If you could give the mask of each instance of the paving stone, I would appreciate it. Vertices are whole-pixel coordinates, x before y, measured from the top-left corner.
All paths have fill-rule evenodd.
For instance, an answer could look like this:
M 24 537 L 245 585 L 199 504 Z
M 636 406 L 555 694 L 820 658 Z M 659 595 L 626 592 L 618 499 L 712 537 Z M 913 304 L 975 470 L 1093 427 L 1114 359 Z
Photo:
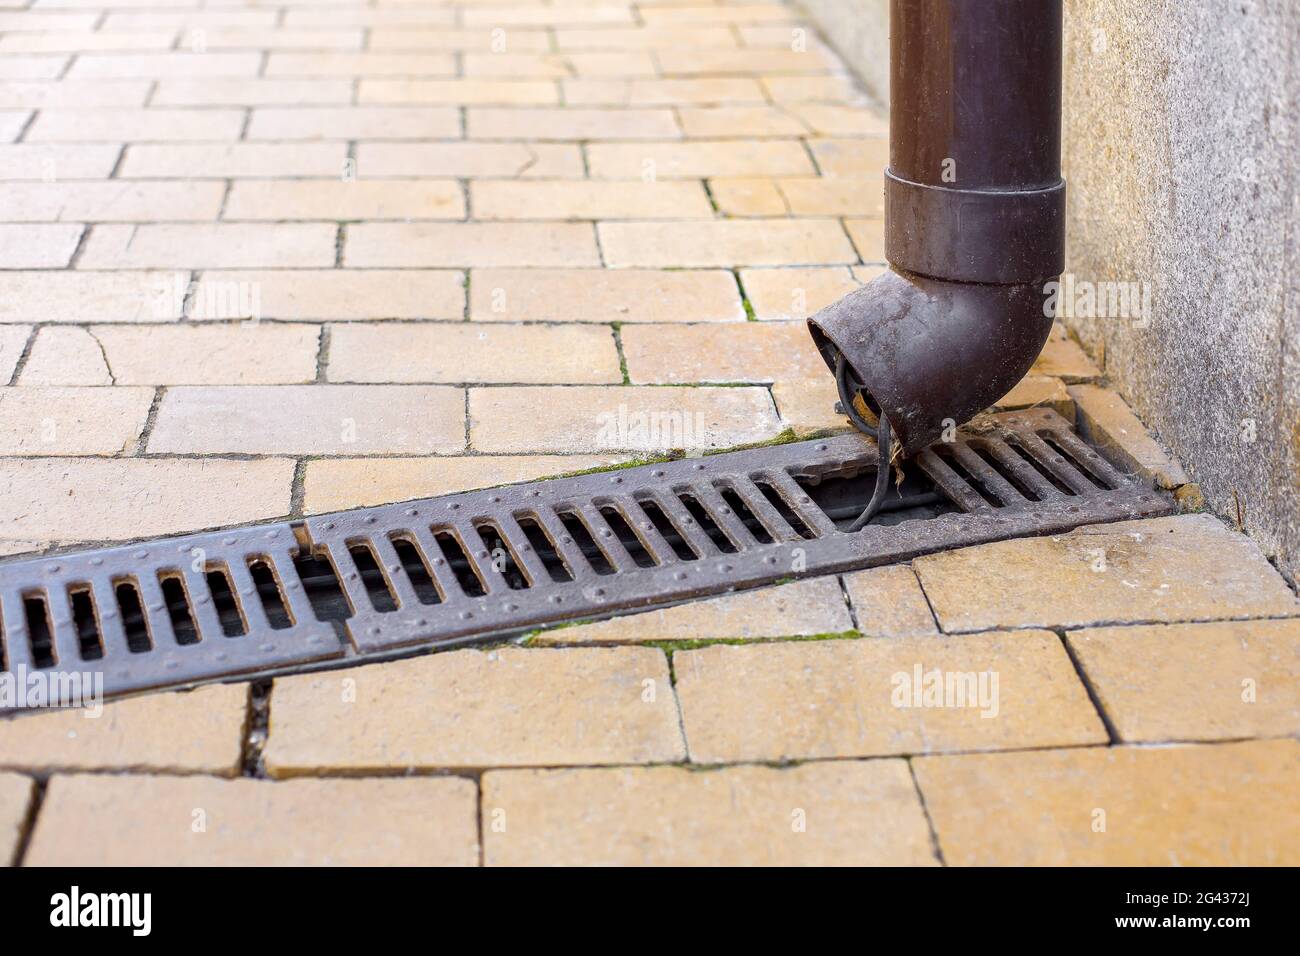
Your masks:
M 733 274 L 719 270 L 681 271 L 564 269 L 544 270 L 475 269 L 471 275 L 470 318 L 479 321 L 672 322 L 740 322 L 746 318 Z
M 799 436 L 808 436 L 849 431 L 852 427 L 844 415 L 835 411 L 839 396 L 833 379 L 829 374 L 824 379 L 776 381 L 770 388 L 784 426 L 790 428 Z
M 1112 725 L 1125 742 L 1162 742 L 1178 740 L 1223 740 L 1300 734 L 1300 620 L 1287 620 L 1100 628 L 1068 632 L 1067 638 Z
M 223 53 L 211 52 L 197 53 L 188 51 L 180 52 L 160 52 L 136 54 L 84 54 L 77 57 L 67 75 L 73 80 L 146 78 L 249 77 L 257 75 L 261 67 L 262 55 L 251 52 Z
M 778 433 L 781 427 L 766 389 L 745 387 L 681 388 L 611 386 L 576 386 L 563 388 L 525 387 L 470 388 L 469 409 L 472 447 L 478 451 L 501 453 L 529 452 L 558 453 L 619 451 L 660 452 L 675 449 L 721 448 L 769 439 Z M 528 428 L 519 427 L 520 408 L 529 410 Z
M 169 389 L 161 401 L 148 445 L 149 453 L 351 455 L 373 453 L 420 454 L 460 452 L 464 447 L 464 398 L 462 389 L 439 386 L 405 385 L 290 385 L 286 386 L 185 386 Z
M 596 266 L 600 264 L 600 256 L 591 224 L 582 223 L 364 223 L 348 227 L 344 259 L 345 264 L 352 267 L 391 266 L 444 267 L 451 266 L 493 267 Z
M 143 388 L 76 388 L 33 387 L 5 389 L 0 393 L 0 455 L 115 455 L 132 449 L 145 424 L 154 395 L 153 389 Z
M 168 773 L 202 773 L 233 777 L 239 773 L 248 702 L 248 687 L 242 683 L 204 687 L 188 693 L 152 694 L 104 704 L 34 714 L 0 722 L 0 766 L 43 773 L 65 770 L 129 770 Z
M 330 79 L 285 79 L 271 78 L 239 79 L 208 78 L 199 80 L 187 79 L 159 79 L 150 106 L 244 106 L 249 107 L 279 105 L 352 105 L 354 80 L 348 78 Z
M 673 664 L 691 761 L 704 764 L 1028 748 L 1105 743 L 1108 736 L 1058 637 L 1046 631 L 971 635 L 956 641 L 933 637 L 780 642 L 740 646 L 720 644 L 673 654 Z
M 260 108 L 252 110 L 246 137 L 251 140 L 407 139 L 447 139 L 460 137 L 460 112 L 452 107 L 344 107 Z
M 882 220 L 845 219 L 844 226 L 863 262 L 877 262 L 881 263 L 886 262 L 884 232 L 884 224 Z
M 810 173 L 814 171 L 802 144 L 793 141 L 781 140 L 743 142 L 720 140 L 704 141 L 648 143 L 592 143 L 587 148 L 591 177 L 599 179 L 661 179 L 727 176 L 765 176 Z
M 304 143 L 131 144 L 127 147 L 119 175 L 124 178 L 236 178 L 341 177 L 345 169 L 346 144 L 341 142 Z
M 8 385 L 31 336 L 32 325 L 18 325 L 8 326 L 0 325 L 0 385 Z
M 284 76 L 334 77 L 339 76 L 426 76 L 451 77 L 457 74 L 456 58 L 448 54 L 440 55 L 427 52 L 416 54 L 404 54 L 391 51 L 350 52 L 270 53 L 262 74 L 269 77 Z
M 628 24 L 636 22 L 628 3 L 598 3 L 594 4 L 564 4 L 554 7 L 529 6 L 525 5 L 479 7 L 471 5 L 462 10 L 460 19 L 463 25 L 488 27 L 507 26 L 535 26 Z
M 34 795 L 35 783 L 29 778 L 15 774 L 0 773 L 0 862 L 7 866 L 13 864 L 24 829 L 29 808 Z
M 1300 790 L 1300 746 L 1294 739 L 1169 748 L 1096 748 L 1008 754 L 986 754 L 920 758 L 912 764 L 948 865 L 992 865 L 1229 866 L 1296 865 L 1300 860 L 1300 821 L 1296 795 Z
M 831 137 L 887 137 L 889 130 L 888 118 L 870 107 L 829 103 L 800 103 L 789 107 L 789 111 L 806 123 L 816 135 Z M 883 191 L 883 182 L 879 184 Z
M 860 632 L 868 636 L 890 638 L 918 637 L 939 634 L 936 622 L 915 574 L 908 565 L 889 565 L 846 574 L 843 579 Z
M 576 76 L 651 77 L 658 76 L 654 62 L 646 52 L 625 52 L 615 53 L 571 53 L 567 55 L 527 53 L 464 53 L 461 59 L 464 77 L 523 77 L 558 79 Z
M 1077 407 L 1080 429 L 1094 445 L 1128 469 L 1154 480 L 1160 487 L 1169 489 L 1178 487 L 1190 481 L 1187 473 L 1149 434 L 1122 398 L 1114 391 L 1091 385 L 1077 385 L 1069 388 L 1068 394 Z
M 760 177 L 741 177 L 737 178 L 715 178 L 709 181 L 709 190 L 719 211 L 729 216 L 784 216 L 789 212 L 784 199 L 771 179 Z
M 646 182 L 636 181 L 596 182 L 584 180 L 534 182 L 490 180 L 479 180 L 470 184 L 473 218 L 491 220 L 516 220 L 545 219 L 584 220 L 634 218 L 643 219 L 675 219 L 711 216 L 712 208 L 701 183 L 695 182 Z
M 554 105 L 560 102 L 556 82 L 547 80 L 496 79 L 452 79 L 422 80 L 362 78 L 358 85 L 357 104 L 421 104 L 482 105 Z
M 561 81 L 564 103 L 587 106 L 656 106 L 742 104 L 761 104 L 767 101 L 757 80 L 749 78 L 601 79 L 586 78 Z
M 486 143 L 482 142 L 404 143 L 363 143 L 357 144 L 357 171 L 364 178 L 399 176 L 431 176 L 468 178 L 513 177 L 531 179 L 586 178 L 579 145 L 567 143 Z
M 477 861 L 477 794 L 473 781 L 452 777 L 410 779 L 265 781 L 248 779 L 226 780 L 198 777 L 72 775 L 54 777 L 49 785 L 26 861 L 27 865 L 204 866 L 422 866 L 475 865 Z
M 41 329 L 33 342 L 18 383 L 25 386 L 85 386 L 114 384 L 100 345 L 91 333 L 82 328 L 50 326 Z
M 31 118 L 33 112 L 25 110 L 13 110 L 11 111 L 0 111 L 0 142 L 7 143 L 13 142 L 27 125 Z
M 11 54 L 5 54 L 0 59 L 0 78 L 22 80 L 55 80 L 67 69 L 70 57 L 64 56 L 22 56 Z
M 464 272 L 449 270 L 345 270 L 330 269 L 324 270 L 261 270 L 204 272 L 194 293 L 191 319 L 263 318 L 320 320 L 383 319 L 462 319 L 465 307 Z
M 432 7 L 411 5 L 394 5 L 378 7 L 365 7 L 334 5 L 323 9 L 317 5 L 311 5 L 304 9 L 287 9 L 283 18 L 285 26 L 311 28 L 347 26 L 403 26 L 421 25 L 449 26 L 457 22 L 457 11 L 449 6 Z M 376 30 L 371 34 L 388 32 L 392 34 L 422 32 L 407 29 L 390 31 Z M 513 35 L 524 31 L 511 31 L 513 44 L 520 43 L 520 37 Z M 535 36 L 545 39 L 545 33 L 539 32 Z M 454 30 L 425 32 L 459 32 Z M 481 35 L 486 31 L 473 31 Z
M 471 382 L 478 383 L 599 384 L 622 382 L 618 351 L 610 329 L 582 325 L 418 324 L 349 324 L 332 326 L 327 377 L 331 382 Z
M 36 272 L 0 271 L 0 322 L 82 323 L 87 322 L 135 322 L 142 323 L 174 321 L 180 317 L 182 298 L 172 294 L 179 275 L 182 292 L 189 275 L 160 272 Z
M 29 142 L 69 141 L 74 142 L 134 142 L 139 141 L 238 140 L 243 126 L 245 113 L 237 109 L 190 110 L 149 108 L 145 109 L 85 110 L 49 110 L 40 112 L 24 139 Z
M 814 102 L 825 103 L 846 104 L 862 98 L 862 94 L 856 89 L 853 80 L 845 75 L 825 76 L 763 76 L 760 81 L 768 97 L 777 104 Z
M 1101 377 L 1101 372 L 1076 342 L 1064 337 L 1053 336 L 1046 344 L 1035 362 L 1032 371 L 1038 374 L 1058 377 L 1069 383 L 1089 381 Z
M 459 183 L 449 180 L 335 180 L 295 181 L 273 180 L 237 182 L 231 188 L 223 216 L 227 220 L 380 220 L 463 219 L 466 212 L 463 192 Z
M 664 326 L 640 325 L 623 328 L 621 336 L 630 381 L 635 384 L 666 384 L 793 381 L 804 381 L 830 376 L 803 322 L 774 323 L 710 324 Z
M 1168 622 L 1291 615 L 1300 613 L 1300 604 L 1252 539 L 1231 531 L 1212 515 L 1198 514 L 1083 527 L 1067 534 L 1000 542 L 917 558 L 913 564 L 943 629 L 951 633 L 1002 627 L 1076 627 L 1114 623 Z
M 548 455 L 507 456 L 478 455 L 466 457 L 319 459 L 306 462 L 304 512 L 311 514 L 434 496 L 559 475 L 615 464 L 622 456 Z
M 103 182 L 25 183 L 0 186 L 0 205 L 4 208 L 6 217 L 13 221 L 130 222 L 215 220 L 221 208 L 225 184 L 219 181 L 174 182 L 169 181 L 107 181 Z
M 7 537 L 53 542 L 108 541 L 179 533 L 284 516 L 289 513 L 294 461 L 287 459 L 248 461 L 181 459 L 130 459 L 62 458 L 54 459 L 0 459 L 0 524 Z
M 122 326 L 95 327 L 91 331 L 102 347 L 116 385 L 259 385 L 309 383 L 315 380 L 320 327 L 302 324 L 243 323 L 206 326 L 187 324 L 159 328 Z
M 828 56 L 824 49 L 811 46 L 804 50 L 783 49 L 703 50 L 668 48 L 657 51 L 657 58 L 664 76 L 740 75 L 747 76 L 760 73 L 777 74 L 823 74 L 833 72 L 835 63 L 832 55 Z
M 672 25 L 659 27 L 649 26 L 630 28 L 609 27 L 597 29 L 557 27 L 553 32 L 557 49 L 562 51 L 585 50 L 637 50 L 677 46 L 697 48 L 719 47 L 734 48 L 738 45 L 735 34 L 727 26 L 702 26 L 684 30 Z
M 614 267 L 700 267 L 799 264 L 831 264 L 855 262 L 857 258 L 838 222 L 833 220 L 771 219 L 754 221 L 608 222 L 599 224 L 598 230 L 607 265 Z
M 61 109 L 92 109 L 104 107 L 143 107 L 152 84 L 149 80 L 63 80 L 58 82 L 9 80 L 0 90 L 0 108 Z
M 994 404 L 995 409 L 1007 411 L 1041 407 L 1052 408 L 1073 424 L 1075 420 L 1075 403 L 1062 380 L 1051 376 L 1037 375 L 1031 373 L 1022 378 L 1007 394 Z
M 803 124 L 780 108 L 771 106 L 736 106 L 732 107 L 680 107 L 677 112 L 685 137 L 700 139 L 734 137 L 748 140 L 757 137 L 800 136 L 808 132 Z
M 80 144 L 76 145 L 19 143 L 10 145 L 0 145 L 0 181 L 27 181 L 38 180 L 50 182 L 60 179 L 104 179 L 111 174 L 122 151 L 121 144 Z
M 184 224 L 102 225 L 95 228 L 85 244 L 77 267 L 85 269 L 197 269 L 212 268 L 333 266 L 338 226 L 332 223 L 291 223 L 259 224 L 221 223 L 196 225 Z
M 857 289 L 859 284 L 847 267 L 838 266 L 821 268 L 777 268 L 740 270 L 740 279 L 758 320 L 802 320 Z
M 351 771 L 676 762 L 685 757 L 666 657 L 656 648 L 606 648 L 461 650 L 372 667 L 277 679 L 266 758 L 267 769 L 273 776 L 291 776 L 326 769 Z
M 829 576 L 763 588 L 602 621 L 541 631 L 533 636 L 529 644 L 612 644 L 662 641 L 726 640 L 840 634 L 854 630 L 837 577 Z
M 707 773 L 672 767 L 596 769 L 491 771 L 483 776 L 482 810 L 486 865 L 502 866 L 563 865 L 650 866 L 932 865 L 936 862 L 930 844 L 928 826 L 904 760 L 805 764 L 793 768 L 733 767 Z
M 816 216 L 856 216 L 879 220 L 884 216 L 883 180 L 877 177 L 863 178 L 832 177 L 818 178 L 787 177 L 778 180 L 778 185 L 792 214 Z
M 691 5 L 687 6 L 665 5 L 642 5 L 638 8 L 642 19 L 648 26 L 691 25 L 709 23 L 726 23 L 747 24 L 798 21 L 798 16 L 791 8 L 779 3 L 755 3 L 735 6 L 723 6 Z
M 85 227 L 80 224 L 64 224 L 14 225 L 0 224 L 0 269 L 18 269 L 62 268 L 69 265 L 81 239 Z
M 308 30 L 274 29 L 239 27 L 215 27 L 203 30 L 202 39 L 208 49 L 333 50 L 360 50 L 364 42 L 364 33 L 361 29 L 343 30 L 312 29 Z
M 883 173 L 889 162 L 889 145 L 886 137 L 867 137 L 866 138 L 824 139 L 809 140 L 808 146 L 822 175 L 828 177 L 847 177 L 855 179 L 874 179 L 883 184 Z
M 369 48 L 375 50 L 491 51 L 497 41 L 491 30 L 442 28 L 433 30 L 410 27 L 391 29 L 380 26 L 370 31 Z M 550 44 L 546 30 L 511 29 L 506 35 L 507 49 L 516 52 L 550 50 Z M 381 9 L 371 10 L 333 11 L 334 15 L 371 16 L 414 13 L 455 12 L 449 9 L 445 11 L 418 11 L 414 9 Z M 289 11 L 290 18 L 295 11 Z
M 466 112 L 467 133 L 470 138 L 541 141 L 556 140 L 660 140 L 680 136 L 680 131 L 670 109 L 647 109 L 637 110 L 615 109 L 541 108 L 519 109 L 469 107 Z

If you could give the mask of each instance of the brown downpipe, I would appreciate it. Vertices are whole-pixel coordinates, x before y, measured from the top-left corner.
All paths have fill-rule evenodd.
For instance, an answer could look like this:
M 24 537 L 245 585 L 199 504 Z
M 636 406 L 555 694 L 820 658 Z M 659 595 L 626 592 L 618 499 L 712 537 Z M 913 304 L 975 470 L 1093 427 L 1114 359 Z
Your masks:
M 891 0 L 890 165 L 885 174 L 886 255 L 889 271 L 808 319 L 811 334 L 831 370 L 840 369 L 841 396 L 859 395 L 872 415 L 866 419 L 846 407 L 860 429 L 892 437 L 907 457 L 937 440 L 949 422 L 960 424 L 1004 395 L 1029 370 L 1052 329 L 1046 286 L 1064 270 L 1064 184 L 1060 173 L 1062 0 Z

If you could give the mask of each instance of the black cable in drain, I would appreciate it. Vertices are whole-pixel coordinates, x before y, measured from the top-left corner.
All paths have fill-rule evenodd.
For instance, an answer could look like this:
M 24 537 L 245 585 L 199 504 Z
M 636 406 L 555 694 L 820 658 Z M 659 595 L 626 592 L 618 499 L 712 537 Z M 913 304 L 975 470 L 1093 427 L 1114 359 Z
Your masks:
M 879 511 L 887 493 L 893 445 L 892 432 L 887 417 L 881 412 L 878 417 L 878 425 L 873 425 L 856 409 L 853 400 L 862 388 L 862 383 L 853 375 L 842 352 L 836 359 L 835 376 L 841 405 L 844 412 L 856 428 L 876 440 L 879 451 L 878 466 L 873 494 L 867 506 L 848 528 L 849 532 L 855 532 L 866 526 Z

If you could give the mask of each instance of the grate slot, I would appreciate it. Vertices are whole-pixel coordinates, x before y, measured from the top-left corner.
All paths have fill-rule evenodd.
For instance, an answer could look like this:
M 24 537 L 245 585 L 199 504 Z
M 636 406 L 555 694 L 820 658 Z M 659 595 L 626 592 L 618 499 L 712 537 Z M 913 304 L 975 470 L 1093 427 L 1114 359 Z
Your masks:
M 774 470 L 764 475 L 813 537 L 822 537 L 833 533 L 837 530 L 834 523 L 820 509 L 815 506 L 810 496 L 786 471 Z
M 71 616 L 77 637 L 79 654 L 82 661 L 100 660 L 104 655 L 92 594 L 88 584 L 82 583 L 69 588 L 66 593 L 71 606 Z
M 397 610 L 397 601 L 386 575 L 379 565 L 372 547 L 368 541 L 350 540 L 345 545 L 354 571 L 344 575 L 344 580 L 359 585 L 365 596 L 365 600 L 370 608 L 379 613 L 391 613 Z
M 352 616 L 353 610 L 333 564 L 324 553 L 316 554 L 301 551 L 293 557 L 293 566 L 303 594 L 309 605 L 311 616 L 320 621 L 342 621 Z M 299 612 L 297 619 L 301 621 L 308 619 L 306 614 Z
M 42 594 L 46 604 L 45 610 L 56 662 L 63 663 L 75 662 L 83 659 L 81 653 L 81 644 L 70 602 L 70 597 L 66 588 L 52 587 Z
M 538 553 L 532 539 L 514 515 L 506 513 L 498 517 L 498 532 L 509 545 L 509 549 L 529 588 L 538 586 L 551 579 L 551 572 L 542 556 Z M 547 542 L 547 551 L 554 553 Z M 568 580 L 567 575 L 562 580 Z
M 612 567 L 615 573 L 633 570 L 637 565 L 628 547 L 598 508 L 592 504 L 581 504 L 577 510 L 578 516 L 590 530 L 598 546 Z M 635 535 L 628 529 L 629 536 L 635 541 Z
M 271 628 L 270 620 L 247 562 L 243 560 L 235 560 L 224 567 L 238 607 L 242 613 L 244 633 L 259 633 Z
M 260 600 L 261 607 L 272 630 L 282 630 L 293 626 L 294 622 L 287 605 L 282 588 L 267 556 L 259 556 L 250 559 L 247 564 L 252 586 Z
M 965 506 L 964 502 L 973 500 L 976 504 L 967 510 L 973 511 L 1000 507 L 1000 501 L 975 478 L 954 451 L 952 445 L 935 445 L 922 456 L 932 455 L 934 460 L 942 465 L 949 483 L 953 486 L 961 488 L 959 504 Z M 945 492 L 949 492 L 949 487 L 940 478 L 938 473 L 930 473 Z
M 456 584 L 461 593 L 471 597 L 483 596 L 487 592 L 483 582 L 478 575 L 476 567 L 472 564 L 460 539 L 451 529 L 433 531 L 433 537 L 446 564 L 455 576 Z
M 543 567 L 544 578 L 539 577 L 534 581 L 535 585 L 546 579 L 558 583 L 566 583 L 573 580 L 573 575 L 561 557 L 550 537 L 543 528 L 536 516 L 530 515 L 517 515 L 515 519 L 531 550 Z
M 692 554 L 704 558 L 715 557 L 721 553 L 717 545 L 707 533 L 692 514 L 674 494 L 667 492 L 662 493 L 656 490 L 651 492 L 645 500 L 650 501 L 659 509 L 679 535 Z
M 638 509 L 645 517 L 640 523 L 640 527 L 654 544 L 653 551 L 657 553 L 671 553 L 678 561 L 695 561 L 699 557 L 657 503 L 646 492 L 646 496 L 634 499 Z
M 42 594 L 31 593 L 23 596 L 23 606 L 26 619 L 26 627 L 31 660 L 34 667 L 40 669 L 53 667 L 58 661 L 45 598 Z
M 729 508 L 757 545 L 773 543 L 773 537 L 769 530 L 753 511 L 735 488 L 715 482 L 714 490 L 725 506 Z
M 1001 467 L 1014 473 L 1019 483 L 1032 493 L 1032 501 L 1047 501 L 1058 500 L 1064 495 L 1072 495 L 1068 487 L 1054 478 L 1048 470 L 1036 463 L 1028 453 L 1016 443 L 992 440 L 985 444 L 988 453 L 1000 463 Z
M 182 577 L 175 571 L 159 571 L 159 580 L 163 599 L 167 608 L 175 644 L 183 646 L 199 643 L 200 637 L 192 612 L 189 597 L 185 589 Z
M 798 542 L 803 540 L 803 536 L 786 521 L 781 512 L 770 500 L 765 492 L 756 484 L 748 478 L 736 477 L 732 482 L 731 487 L 744 502 L 750 512 L 755 515 L 774 542 Z
M 444 604 L 458 603 L 463 600 L 463 593 L 455 572 L 444 555 L 441 547 L 431 529 L 423 526 L 410 528 L 417 550 L 425 557 L 425 565 L 431 575 Z
M 684 489 L 676 491 L 677 498 L 696 523 L 709 538 L 717 550 L 725 554 L 733 554 L 738 552 L 744 541 L 734 530 L 725 530 L 720 523 L 724 521 L 730 510 L 724 505 L 717 506 L 717 519 L 712 510 L 702 502 L 703 491 L 698 493 L 693 490 Z
M 539 508 L 533 515 L 543 528 L 547 537 L 559 554 L 571 578 L 579 581 L 593 576 L 593 572 L 589 571 L 587 559 L 571 534 L 555 513 L 545 508 Z
M 751 476 L 755 486 L 771 508 L 779 515 L 782 522 L 786 525 L 801 539 L 810 540 L 815 538 L 815 534 L 803 521 L 787 500 L 783 497 L 773 485 L 759 476 Z
M 949 465 L 948 461 L 938 455 L 933 447 L 920 453 L 917 457 L 917 462 L 944 495 L 965 513 L 976 513 L 987 510 L 991 507 L 989 502 L 964 478 Z
M 1068 460 L 1071 465 L 1101 489 L 1109 491 L 1121 487 L 1125 477 L 1095 451 L 1071 433 L 1052 429 L 1044 429 L 1038 433 L 1047 443 Z
M 1096 492 L 1096 485 L 1077 469 L 1061 454 L 1033 432 L 1026 430 L 1017 435 L 1018 440 L 1037 462 L 1051 472 L 1056 478 L 1070 489 L 1073 496 L 1085 496 Z
M 218 618 L 220 630 L 225 637 L 229 638 L 242 636 L 247 633 L 247 624 L 235 595 L 228 571 L 223 565 L 208 564 L 205 574 L 206 585 L 212 599 L 212 606 Z
M 597 543 L 591 531 L 575 511 L 557 510 L 556 515 L 572 540 L 581 551 L 587 565 L 599 576 L 613 574 L 615 570 L 608 557 Z
M 598 505 L 599 512 L 613 532 L 635 566 L 639 568 L 649 568 L 657 566 L 654 557 L 647 549 L 643 540 L 632 526 L 624 512 L 612 504 Z
M 400 565 L 417 603 L 431 606 L 443 603 L 443 597 L 434 582 L 425 557 L 408 533 L 397 532 L 389 535 L 389 542 L 397 561 Z
M 962 445 L 954 445 L 951 450 L 956 460 L 985 495 L 999 507 L 1017 505 L 1027 500 L 998 470 L 990 465 L 972 446 Z
M 5 667 L 13 672 L 21 667 L 32 668 L 31 654 L 27 638 L 26 616 L 21 595 L 17 590 L 6 589 L 0 604 L 0 618 L 3 618 L 4 647 Z
M 407 572 L 405 563 L 398 554 L 393 544 L 391 535 L 376 535 L 368 542 L 377 570 L 381 573 L 385 586 L 399 608 L 416 606 L 421 602 Z
M 133 654 L 149 653 L 154 647 L 135 580 L 121 579 L 114 584 L 114 595 L 125 633 L 128 651 Z
M 488 590 L 527 590 L 530 586 L 515 554 L 497 526 L 489 522 L 475 524 L 477 534 L 487 552 L 485 557 L 480 561 L 480 566 L 490 581 Z
M 1019 439 L 1005 443 L 1009 448 L 1037 475 L 1042 487 L 1053 489 L 1055 496 L 1045 492 L 1040 499 L 1045 501 L 1063 497 L 1073 497 L 1077 494 L 1072 487 L 1054 473 L 1051 467 L 1034 456 Z

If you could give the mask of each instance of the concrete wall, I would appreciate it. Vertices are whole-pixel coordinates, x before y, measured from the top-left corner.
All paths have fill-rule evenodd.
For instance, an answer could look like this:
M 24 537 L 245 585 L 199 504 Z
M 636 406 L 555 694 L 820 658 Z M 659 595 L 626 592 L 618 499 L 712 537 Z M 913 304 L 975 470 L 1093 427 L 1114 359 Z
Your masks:
M 1088 316 L 1085 301 L 1066 321 L 1154 434 L 1181 460 L 1216 512 L 1242 524 L 1294 579 L 1300 562 L 1300 196 L 1295 185 L 1300 168 L 1297 102 L 1300 98 L 1300 5 L 1293 0 L 1066 0 L 1064 169 L 1069 193 L 1068 268 L 1079 282 L 1143 283 L 1150 294 L 1150 317 Z M 883 0 L 805 0 L 805 6 L 875 94 L 883 91 L 876 37 L 887 59 L 887 3 Z
M 841 55 L 862 81 L 865 88 L 877 105 L 887 108 L 889 77 L 889 37 L 888 28 L 890 0 L 797 0 L 818 27 L 823 37 Z

